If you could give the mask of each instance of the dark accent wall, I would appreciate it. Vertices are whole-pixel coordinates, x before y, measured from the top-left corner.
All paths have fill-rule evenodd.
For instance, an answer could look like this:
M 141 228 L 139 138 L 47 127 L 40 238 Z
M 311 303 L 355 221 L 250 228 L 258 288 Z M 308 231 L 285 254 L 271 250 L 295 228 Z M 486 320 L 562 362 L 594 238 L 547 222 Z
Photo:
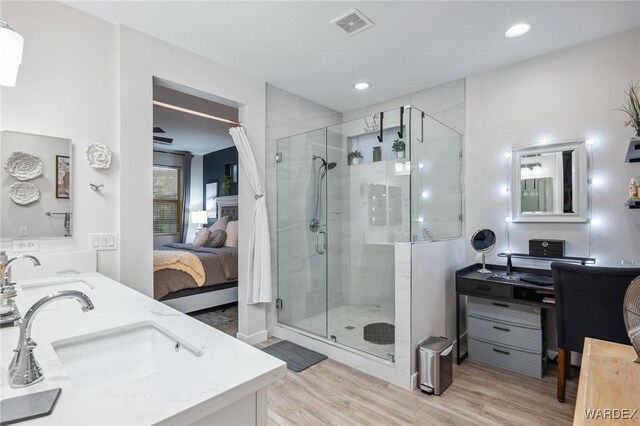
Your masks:
M 236 146 L 210 153 L 203 156 L 203 184 L 204 184 L 202 196 L 204 201 L 207 183 L 218 182 L 218 186 L 219 196 L 223 196 L 223 186 L 225 170 L 225 164 L 238 163 L 238 152 L 235 147 Z M 236 182 L 232 187 L 229 195 L 238 195 L 238 185 Z

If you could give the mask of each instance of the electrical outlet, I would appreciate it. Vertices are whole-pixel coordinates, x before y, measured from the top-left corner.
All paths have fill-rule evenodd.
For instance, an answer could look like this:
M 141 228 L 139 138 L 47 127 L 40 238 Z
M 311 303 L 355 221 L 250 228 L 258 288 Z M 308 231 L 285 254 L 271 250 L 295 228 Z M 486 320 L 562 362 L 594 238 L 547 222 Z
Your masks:
M 39 240 L 12 240 L 12 252 L 16 253 L 25 252 L 35 252 L 39 251 Z
M 113 233 L 102 233 L 98 234 L 90 234 L 90 239 L 89 243 L 91 249 L 99 251 L 117 250 L 118 244 L 117 234 Z

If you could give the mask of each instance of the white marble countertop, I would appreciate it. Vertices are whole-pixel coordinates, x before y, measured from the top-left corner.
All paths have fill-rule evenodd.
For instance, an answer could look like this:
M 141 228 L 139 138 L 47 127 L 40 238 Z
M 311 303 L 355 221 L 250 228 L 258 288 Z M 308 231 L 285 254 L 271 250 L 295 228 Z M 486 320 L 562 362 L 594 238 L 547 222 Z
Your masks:
M 130 425 L 149 424 L 184 424 L 197 420 L 268 386 L 286 374 L 286 363 L 100 274 L 94 273 L 65 278 L 51 278 L 58 281 L 81 280 L 93 287 L 85 291 L 95 306 L 94 310 L 83 313 L 77 300 L 56 300 L 37 314 L 32 326 L 32 338 L 38 345 L 34 352 L 46 379 L 34 385 L 22 388 L 9 388 L 7 371 L 18 339 L 18 327 L 0 329 L 0 398 L 7 398 L 59 387 L 63 390 L 52 415 L 26 422 L 32 424 L 71 425 L 106 424 Z M 51 344 L 62 339 L 136 323 L 142 321 L 152 321 L 189 344 L 201 350 L 201 356 L 182 366 L 172 375 L 151 375 L 104 389 L 92 391 L 73 384 Z M 17 301 L 20 312 L 24 315 L 33 303 L 50 291 L 23 290 L 28 286 L 46 280 L 38 279 L 19 282 Z

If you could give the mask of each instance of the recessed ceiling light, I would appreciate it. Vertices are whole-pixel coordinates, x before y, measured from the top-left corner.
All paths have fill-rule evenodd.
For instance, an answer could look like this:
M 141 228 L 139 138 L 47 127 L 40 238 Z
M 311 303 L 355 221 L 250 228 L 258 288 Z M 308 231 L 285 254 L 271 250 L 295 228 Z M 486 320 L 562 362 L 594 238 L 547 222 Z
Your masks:
M 504 35 L 508 38 L 512 38 L 519 37 L 529 32 L 531 28 L 531 25 L 527 23 L 520 23 L 514 25 L 507 30 Z
M 358 90 L 365 90 L 369 88 L 370 86 L 370 84 L 366 82 L 359 82 L 354 85 L 354 88 Z

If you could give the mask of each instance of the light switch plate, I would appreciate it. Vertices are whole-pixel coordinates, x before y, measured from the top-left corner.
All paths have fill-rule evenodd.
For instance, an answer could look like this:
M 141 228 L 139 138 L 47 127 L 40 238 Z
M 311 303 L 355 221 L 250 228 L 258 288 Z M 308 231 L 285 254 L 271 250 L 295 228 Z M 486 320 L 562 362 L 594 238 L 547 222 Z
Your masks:
M 118 250 L 118 241 L 117 234 L 113 233 L 97 233 L 95 234 L 90 234 L 89 248 L 98 251 Z
M 16 253 L 25 252 L 37 252 L 40 248 L 38 240 L 28 240 L 23 239 L 19 240 L 12 240 L 12 252 Z

